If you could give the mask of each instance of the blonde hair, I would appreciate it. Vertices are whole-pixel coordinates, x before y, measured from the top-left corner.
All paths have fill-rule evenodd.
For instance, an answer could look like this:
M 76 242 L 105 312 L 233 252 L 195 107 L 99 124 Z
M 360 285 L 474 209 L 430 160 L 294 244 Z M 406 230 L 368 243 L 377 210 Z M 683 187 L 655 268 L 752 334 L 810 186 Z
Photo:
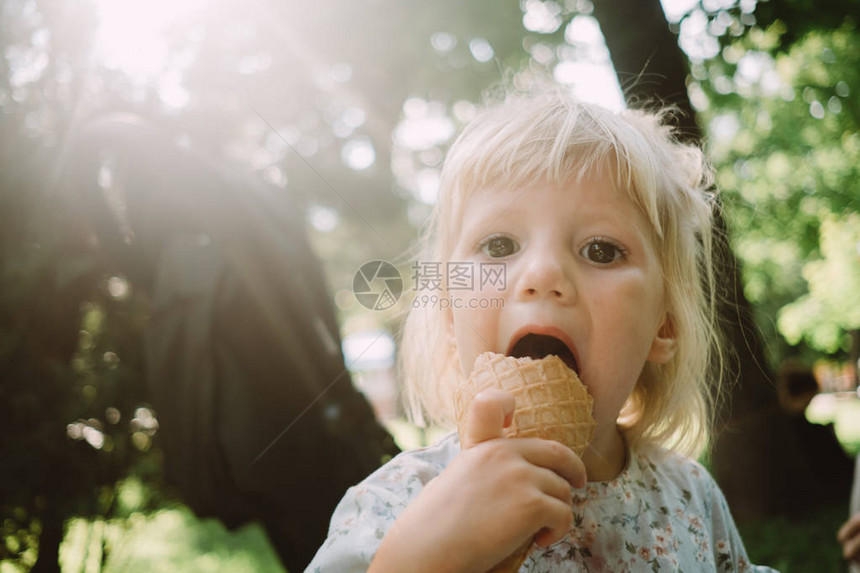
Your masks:
M 647 363 L 618 420 L 631 446 L 653 443 L 693 456 L 701 452 L 706 444 L 712 407 L 709 381 L 719 386 L 722 375 L 722 348 L 716 328 L 712 220 L 715 198 L 710 188 L 712 176 L 699 148 L 679 142 L 665 120 L 667 114 L 629 110 L 613 112 L 596 105 L 580 102 L 562 87 L 545 87 L 525 93 L 508 92 L 502 100 L 487 106 L 461 133 L 448 152 L 442 172 L 438 201 L 423 235 L 419 260 L 447 262 L 461 221 L 463 203 L 470 191 L 498 185 L 525 189 L 541 183 L 561 184 L 592 175 L 611 177 L 616 188 L 624 190 L 649 220 L 662 267 L 667 305 L 678 350 L 667 364 Z M 451 391 L 463 379 L 447 312 L 432 308 L 411 308 L 402 331 L 400 365 L 407 411 L 414 422 L 453 427 Z

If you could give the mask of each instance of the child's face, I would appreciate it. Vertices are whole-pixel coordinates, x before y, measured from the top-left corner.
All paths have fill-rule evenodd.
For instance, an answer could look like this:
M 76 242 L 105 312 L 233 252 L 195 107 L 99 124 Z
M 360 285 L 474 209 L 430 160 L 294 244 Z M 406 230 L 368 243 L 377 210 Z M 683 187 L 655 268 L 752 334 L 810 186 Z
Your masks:
M 451 290 L 453 331 L 464 373 L 468 376 L 478 355 L 486 351 L 517 355 L 541 354 L 554 347 L 528 343 L 536 338 L 521 339 L 528 333 L 550 335 L 562 340 L 571 352 L 577 370 L 595 400 L 594 413 L 599 429 L 613 428 L 621 408 L 631 392 L 647 360 L 665 362 L 673 354 L 674 344 L 666 317 L 665 295 L 658 254 L 654 245 L 648 220 L 623 192 L 616 191 L 608 179 L 587 179 L 560 187 L 547 184 L 524 192 L 520 189 L 496 189 L 476 191 L 465 202 L 461 232 L 456 239 L 451 261 L 470 263 L 475 267 L 475 291 Z M 479 289 L 478 262 L 504 262 L 506 266 L 505 289 L 500 293 L 496 284 Z

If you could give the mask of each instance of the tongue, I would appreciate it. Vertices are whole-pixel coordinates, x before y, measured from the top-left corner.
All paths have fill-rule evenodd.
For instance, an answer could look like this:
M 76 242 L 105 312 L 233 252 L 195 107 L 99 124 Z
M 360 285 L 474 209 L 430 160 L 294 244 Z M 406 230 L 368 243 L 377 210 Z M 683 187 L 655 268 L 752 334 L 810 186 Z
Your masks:
M 519 340 L 514 346 L 511 351 L 511 356 L 516 357 L 527 357 L 535 359 L 539 359 L 551 354 L 555 355 L 562 359 L 568 367 L 578 373 L 578 368 L 573 355 L 567 345 L 557 338 L 546 335 L 528 334 Z

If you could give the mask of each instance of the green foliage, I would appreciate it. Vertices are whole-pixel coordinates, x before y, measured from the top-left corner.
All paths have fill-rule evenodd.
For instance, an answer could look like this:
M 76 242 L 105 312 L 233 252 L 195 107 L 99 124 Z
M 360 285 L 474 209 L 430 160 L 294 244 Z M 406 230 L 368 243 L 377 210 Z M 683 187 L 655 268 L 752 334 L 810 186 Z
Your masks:
M 739 529 L 751 561 L 757 565 L 767 565 L 783 573 L 791 573 L 815 571 L 840 571 L 843 565 L 840 546 L 836 541 L 836 532 L 847 517 L 847 507 L 843 504 L 817 509 L 809 514 L 795 519 L 780 517 L 739 525 Z
M 74 571 L 139 572 L 206 571 L 213 573 L 224 572 L 283 572 L 284 568 L 269 542 L 264 529 L 258 523 L 248 524 L 232 531 L 226 529 L 219 520 L 197 518 L 187 507 L 162 499 L 159 491 L 135 476 L 118 482 L 116 489 L 116 502 L 109 517 L 92 519 L 76 518 L 67 521 L 65 538 L 60 550 L 60 563 L 63 570 Z M 153 504 L 157 504 L 160 509 L 152 510 Z
M 56 193 L 55 167 L 62 150 L 57 144 L 71 119 L 66 110 L 77 104 L 68 91 L 58 94 L 60 59 L 71 65 L 86 57 L 87 48 L 69 37 L 68 31 L 90 28 L 92 12 L 85 7 L 40 10 L 35 3 L 11 1 L 2 5 L 2 43 L 5 57 L 0 65 L 0 311 L 0 458 L 4 469 L 0 474 L 0 557 L 3 567 L 27 570 L 36 563 L 36 547 L 50 560 L 51 545 L 62 533 L 62 524 L 69 515 L 95 516 L 111 511 L 114 484 L 134 467 L 141 468 L 146 479 L 159 473 L 150 453 L 132 443 L 135 410 L 143 405 L 137 339 L 145 310 L 133 293 L 115 297 L 109 290 L 110 267 L 94 253 L 86 230 L 73 215 L 72 202 Z M 42 55 L 52 64 L 33 75 L 31 63 Z
M 145 515 L 136 512 L 126 519 L 88 521 L 81 518 L 69 521 L 65 542 L 61 550 L 61 562 L 64 570 L 91 570 L 87 566 L 92 560 L 101 561 L 103 551 L 107 554 L 103 568 L 98 567 L 93 570 L 130 573 L 141 572 L 207 571 L 213 573 L 229 573 L 283 572 L 284 568 L 269 543 L 264 529 L 258 524 L 250 524 L 230 532 L 216 519 L 197 519 L 186 507 L 176 507 Z
M 779 329 L 791 344 L 796 344 L 803 338 L 812 347 L 830 353 L 843 349 L 847 350 L 851 339 L 843 332 L 860 328 L 860 305 L 856 301 L 856 293 L 860 292 L 860 214 L 850 213 L 841 219 L 829 214 L 821 224 L 821 259 L 810 261 L 803 266 L 803 275 L 809 286 L 809 293 L 782 308 L 778 323 Z
M 93 521 L 78 518 L 70 521 L 67 528 L 67 535 L 62 547 L 60 563 L 64 571 L 149 572 L 204 571 L 213 573 L 228 572 L 285 572 L 269 543 L 264 530 L 259 524 L 248 525 L 230 532 L 217 520 L 198 520 L 187 508 L 181 507 L 144 516 L 139 513 L 125 520 Z
M 755 12 L 756 21 L 763 27 L 767 27 L 777 22 L 785 27 L 786 32 L 779 37 L 780 48 L 787 48 L 811 31 L 831 29 L 838 28 L 843 21 L 860 13 L 860 1 L 856 0 L 769 0 L 765 2 L 758 2 Z
M 854 457 L 860 454 L 860 401 L 849 399 L 838 399 L 823 395 L 819 398 L 827 398 L 813 400 L 806 412 L 806 419 L 812 423 L 824 425 L 833 424 L 835 432 L 840 443 L 850 457 Z
M 785 53 L 770 56 L 767 51 L 777 44 L 780 27 L 753 31 L 698 72 L 709 76 L 710 106 L 703 114 L 709 121 L 713 140 L 711 151 L 717 166 L 717 181 L 725 197 L 735 251 L 743 263 L 745 292 L 761 318 L 782 314 L 778 324 L 766 319 L 760 323 L 774 350 L 785 346 L 779 335 L 793 345 L 803 340 L 821 352 L 839 351 L 845 330 L 857 327 L 853 318 L 860 312 L 860 302 L 849 294 L 858 261 L 848 255 L 847 244 L 836 261 L 835 244 L 825 248 L 821 231 L 822 221 L 829 221 L 834 230 L 850 224 L 852 214 L 860 211 L 860 121 L 860 36 L 850 22 L 835 30 L 812 31 Z M 829 247 L 831 263 L 819 262 L 826 258 Z M 837 271 L 836 266 L 848 264 L 848 268 Z

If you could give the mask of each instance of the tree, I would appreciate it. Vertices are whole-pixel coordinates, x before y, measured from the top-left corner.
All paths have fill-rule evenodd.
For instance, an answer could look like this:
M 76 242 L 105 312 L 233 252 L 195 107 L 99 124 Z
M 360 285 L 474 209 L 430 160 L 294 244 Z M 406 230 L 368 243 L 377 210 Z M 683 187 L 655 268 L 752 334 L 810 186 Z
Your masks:
M 157 442 L 165 458 L 165 481 L 180 493 L 184 502 L 202 517 L 214 516 L 231 528 L 253 521 L 261 522 L 285 566 L 292 570 L 304 568 L 325 538 L 329 516 L 345 490 L 399 451 L 375 419 L 367 402 L 353 387 L 343 360 L 333 309 L 320 266 L 307 241 L 304 223 L 291 195 L 223 167 L 173 143 L 169 136 L 136 117 L 125 114 L 96 119 L 74 135 L 72 150 L 60 177 L 75 206 L 68 207 L 97 238 L 101 251 L 150 305 L 137 343 L 144 348 L 145 399 L 154 406 L 159 426 Z
M 858 358 L 856 304 L 850 297 L 851 285 L 832 274 L 827 278 L 819 273 L 829 267 L 814 264 L 825 254 L 821 224 L 839 225 L 860 210 L 857 185 L 859 109 L 850 94 L 860 88 L 860 37 L 851 22 L 835 30 L 811 31 L 787 50 L 770 55 L 767 49 L 778 44 L 782 35 L 778 26 L 751 35 L 732 49 L 745 54 L 732 66 L 720 65 L 722 77 L 731 77 L 733 90 L 741 93 L 748 104 L 739 109 L 717 94 L 707 115 L 733 134 L 714 144 L 714 154 L 721 166 L 717 177 L 731 199 L 731 216 L 737 232 L 735 246 L 746 266 L 746 292 L 764 314 L 780 317 L 766 331 L 780 357 L 802 342 L 813 351 L 829 355 L 847 352 L 855 363 Z M 831 295 L 821 298 L 820 285 L 823 279 L 831 283 Z M 850 258 L 841 259 L 847 272 L 854 264 Z
M 14 6 L 5 5 L 3 26 L 4 46 L 10 55 L 2 61 L 3 112 L 0 116 L 0 218 L 0 246 L 2 250 L 0 344 L 2 430 L 0 486 L 0 512 L 4 542 L 0 556 L 36 571 L 55 571 L 64 520 L 69 515 L 102 516 L 114 504 L 112 485 L 135 468 L 145 474 L 152 457 L 143 443 L 136 447 L 128 430 L 137 406 L 143 406 L 137 371 L 140 355 L 126 344 L 140 314 L 139 299 L 131 295 L 120 300 L 108 292 L 103 262 L 80 249 L 87 237 L 67 225 L 62 209 L 51 199 L 50 168 L 56 156 L 57 126 L 63 119 L 52 114 L 56 110 L 30 98 L 34 73 L 27 58 L 44 49 L 44 35 L 38 36 L 31 11 L 14 12 Z M 84 11 L 67 14 L 67 25 L 85 25 L 88 14 Z M 54 144 L 45 145 L 43 129 L 49 124 Z M 66 53 L 72 62 L 81 54 L 71 45 Z M 51 77 L 50 65 L 37 69 Z M 49 80 L 39 87 L 58 85 Z M 22 46 L 36 45 L 32 53 Z
M 809 293 L 784 307 L 779 317 L 780 330 L 790 342 L 798 343 L 802 337 L 809 339 L 809 344 L 826 352 L 831 352 L 843 346 L 842 333 L 847 331 L 851 337 L 852 358 L 856 364 L 860 342 L 860 308 L 847 299 L 850 293 L 860 292 L 860 257 L 857 252 L 860 241 L 860 218 L 857 213 L 851 213 L 841 218 L 825 215 L 820 228 L 820 248 L 822 259 L 808 262 L 803 266 L 803 275 L 809 286 Z

